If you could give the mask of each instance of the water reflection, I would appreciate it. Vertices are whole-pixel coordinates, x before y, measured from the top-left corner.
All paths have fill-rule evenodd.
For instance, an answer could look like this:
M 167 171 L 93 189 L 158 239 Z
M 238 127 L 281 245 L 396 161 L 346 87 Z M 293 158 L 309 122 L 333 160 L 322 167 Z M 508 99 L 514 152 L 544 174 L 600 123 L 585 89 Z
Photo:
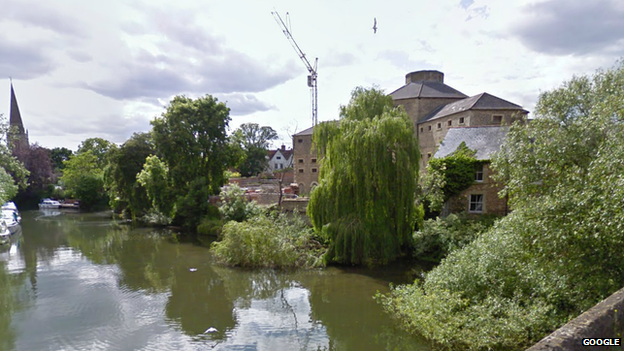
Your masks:
M 389 271 L 376 278 L 374 271 L 329 269 L 318 271 L 281 272 L 269 270 L 249 271 L 211 265 L 207 248 L 187 242 L 173 232 L 114 224 L 106 214 L 87 215 L 75 213 L 51 214 L 27 211 L 24 215 L 22 240 L 15 247 L 15 253 L 4 255 L 0 250 L 2 305 L 8 304 L 16 308 L 3 310 L 0 321 L 0 338 L 2 350 L 23 349 L 185 350 L 212 349 L 271 350 L 275 349 L 304 350 L 424 349 L 418 341 L 393 329 L 372 297 L 377 290 L 387 291 Z M 217 332 L 206 332 L 213 327 Z

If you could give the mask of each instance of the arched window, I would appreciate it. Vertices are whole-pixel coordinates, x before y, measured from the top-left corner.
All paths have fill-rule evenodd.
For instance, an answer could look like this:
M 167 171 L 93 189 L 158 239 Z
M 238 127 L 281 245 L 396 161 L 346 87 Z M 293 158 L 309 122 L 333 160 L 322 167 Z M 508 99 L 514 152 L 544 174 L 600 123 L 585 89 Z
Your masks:
M 299 185 L 299 194 L 305 194 L 305 185 L 302 183 L 297 184 Z
M 311 182 L 310 192 L 312 192 L 318 185 L 318 183 L 314 182 L 312 184 Z

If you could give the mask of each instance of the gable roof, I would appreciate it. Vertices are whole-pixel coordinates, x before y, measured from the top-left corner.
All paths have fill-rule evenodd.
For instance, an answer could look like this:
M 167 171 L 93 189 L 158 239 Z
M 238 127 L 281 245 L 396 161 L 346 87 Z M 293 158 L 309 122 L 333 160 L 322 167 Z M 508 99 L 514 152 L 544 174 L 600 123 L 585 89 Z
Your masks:
M 293 150 L 291 149 L 287 149 L 289 150 L 279 148 L 275 150 L 269 150 L 268 152 L 269 160 L 272 160 L 278 152 L 287 160 L 290 158 L 293 153 Z
M 480 94 L 457 101 L 438 107 L 422 118 L 419 122 L 422 122 L 447 116 L 468 110 L 518 110 L 528 112 L 518 105 L 484 92 Z
M 509 126 L 480 126 L 478 127 L 456 127 L 450 128 L 434 156 L 434 158 L 444 158 L 454 153 L 463 141 L 469 149 L 477 151 L 475 157 L 479 160 L 489 160 L 494 153 L 499 150 L 509 129 Z
M 468 96 L 459 91 L 443 83 L 435 81 L 418 81 L 409 83 L 389 94 L 394 100 L 417 98 L 464 98 Z

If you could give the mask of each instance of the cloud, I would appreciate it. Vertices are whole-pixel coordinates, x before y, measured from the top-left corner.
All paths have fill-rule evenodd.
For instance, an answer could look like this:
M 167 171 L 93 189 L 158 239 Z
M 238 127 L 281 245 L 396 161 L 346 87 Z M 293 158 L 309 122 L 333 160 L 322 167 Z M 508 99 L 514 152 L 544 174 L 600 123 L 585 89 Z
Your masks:
M 468 9 L 474 2 L 474 0 L 460 0 L 460 6 L 465 9 Z
M 378 53 L 378 58 L 386 60 L 396 67 L 404 71 L 414 70 L 414 68 L 423 69 L 434 68 L 424 60 L 415 60 L 411 59 L 411 55 L 406 52 L 397 50 L 385 50 Z M 435 51 L 424 40 L 419 41 L 421 46 L 420 50 L 424 51 L 429 53 Z
M 592 1 L 580 0 L 551 0 L 534 4 L 524 7 L 524 15 L 522 21 L 511 28 L 512 35 L 517 36 L 524 45 L 537 52 L 554 55 L 584 55 L 597 52 L 620 55 L 624 52 L 624 4 L 617 0 L 596 0 Z
M 325 67 L 333 67 L 348 66 L 352 65 L 357 64 L 357 60 L 356 56 L 349 52 L 340 52 L 332 51 L 327 55 L 321 63 Z
M 20 1 L 15 1 L 3 11 L 3 20 L 11 20 L 26 26 L 35 27 L 51 31 L 63 35 L 69 35 L 81 38 L 87 38 L 87 32 L 85 27 L 79 18 L 71 17 L 60 11 L 56 7 L 51 7 L 44 2 L 37 2 L 36 4 Z
M 242 116 L 258 112 L 262 112 L 276 109 L 276 107 L 268 104 L 260 100 L 253 94 L 243 94 L 236 93 L 232 94 L 221 94 L 217 95 L 218 99 L 225 102 L 227 106 L 231 109 L 230 114 L 234 116 Z
M 17 79 L 33 79 L 51 73 L 57 67 L 57 63 L 49 57 L 45 55 L 41 49 L 42 45 L 38 43 L 24 44 L 10 41 L 0 36 L 0 68 L 0 76 L 5 77 L 10 76 Z

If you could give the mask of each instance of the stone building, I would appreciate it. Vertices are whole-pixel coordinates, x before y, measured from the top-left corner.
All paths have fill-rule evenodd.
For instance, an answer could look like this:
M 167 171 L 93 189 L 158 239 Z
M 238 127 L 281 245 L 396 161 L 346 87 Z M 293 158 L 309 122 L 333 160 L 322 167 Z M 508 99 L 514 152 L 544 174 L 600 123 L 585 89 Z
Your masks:
M 312 147 L 312 136 L 314 127 L 311 127 L 293 135 L 293 157 L 292 161 L 294 173 L 294 182 L 298 184 L 300 194 L 309 194 L 312 189 L 318 185 L 319 160 L 317 156 L 316 149 Z
M 489 156 L 500 147 L 502 141 L 498 137 L 505 134 L 507 129 L 499 127 L 508 125 L 517 120 L 524 120 L 528 112 L 520 106 L 485 92 L 470 97 L 444 83 L 444 73 L 433 70 L 425 70 L 408 73 L 405 78 L 405 85 L 389 94 L 393 99 L 395 106 L 402 106 L 413 121 L 415 132 L 418 138 L 421 155 L 420 170 L 424 173 L 428 161 L 433 157 L 443 157 L 438 149 L 445 145 L 456 145 L 454 151 L 459 144 L 455 144 L 457 140 L 466 142 L 469 148 L 476 150 L 480 160 L 484 163 L 483 169 L 476 170 L 475 176 L 484 177 L 449 205 L 450 210 L 456 212 L 462 210 L 475 213 L 494 213 L 503 214 L 507 212 L 506 201 L 498 199 L 495 195 L 500 189 L 490 180 Z M 318 183 L 318 157 L 312 147 L 313 126 L 293 136 L 293 165 L 295 172 L 295 182 L 299 184 L 301 193 L 306 194 Z M 445 155 L 451 153 L 445 148 Z
M 502 215 L 507 213 L 507 200 L 497 198 L 502 186 L 494 183 L 490 176 L 489 158 L 501 145 L 507 130 L 506 126 L 517 120 L 524 120 L 528 112 L 520 106 L 485 92 L 469 97 L 444 83 L 444 73 L 437 71 L 415 71 L 407 74 L 404 86 L 389 94 L 394 98 L 395 106 L 402 105 L 413 121 L 421 152 L 420 171 L 425 172 L 428 161 L 433 157 L 445 157 L 455 151 L 462 141 L 471 149 L 477 151 L 477 158 L 484 162 L 475 172 L 475 183 L 469 188 L 449 201 L 445 207 L 449 212 L 492 213 Z

